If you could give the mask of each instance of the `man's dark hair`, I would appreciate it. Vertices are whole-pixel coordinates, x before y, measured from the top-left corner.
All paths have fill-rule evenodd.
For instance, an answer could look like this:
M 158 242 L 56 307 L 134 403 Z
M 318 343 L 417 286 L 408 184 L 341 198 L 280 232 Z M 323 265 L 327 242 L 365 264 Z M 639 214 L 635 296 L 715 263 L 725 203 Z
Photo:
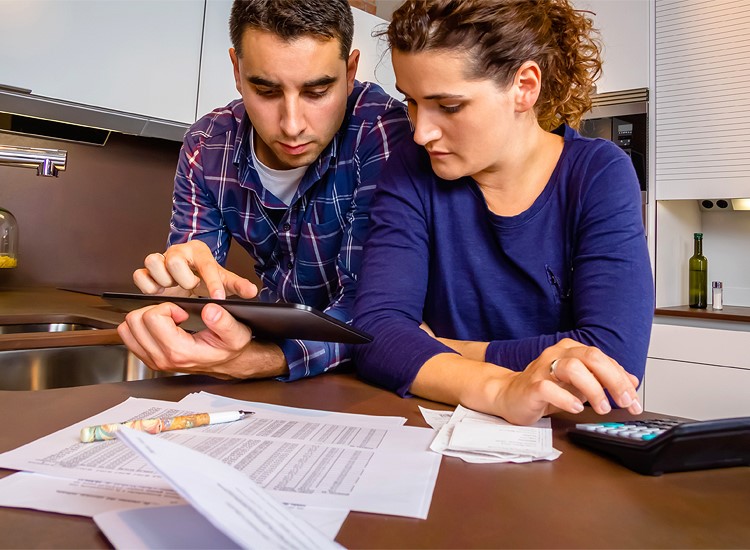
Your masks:
M 314 36 L 339 39 L 341 58 L 347 60 L 350 52 L 353 34 L 353 16 L 347 0 L 235 0 L 232 7 L 229 25 L 231 42 L 238 56 L 242 56 L 241 44 L 243 35 L 246 29 L 250 28 L 274 33 L 284 40 L 291 41 L 304 36 Z

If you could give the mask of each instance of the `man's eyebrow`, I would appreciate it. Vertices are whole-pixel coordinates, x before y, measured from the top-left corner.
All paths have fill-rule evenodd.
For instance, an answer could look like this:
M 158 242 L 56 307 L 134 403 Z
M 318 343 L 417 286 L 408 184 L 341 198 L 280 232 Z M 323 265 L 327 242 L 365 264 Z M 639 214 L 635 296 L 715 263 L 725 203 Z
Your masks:
M 305 82 L 302 85 L 303 88 L 312 88 L 330 85 L 336 82 L 338 78 L 334 76 L 324 76 L 317 79 Z M 281 88 L 281 84 L 269 80 L 259 76 L 250 76 L 246 79 L 252 84 L 268 88 Z
M 250 83 L 255 85 L 260 86 L 271 88 L 280 88 L 280 84 L 277 83 L 258 76 L 249 76 L 247 79 Z
M 303 88 L 311 88 L 325 86 L 335 83 L 339 79 L 334 76 L 324 76 L 317 79 L 303 83 Z

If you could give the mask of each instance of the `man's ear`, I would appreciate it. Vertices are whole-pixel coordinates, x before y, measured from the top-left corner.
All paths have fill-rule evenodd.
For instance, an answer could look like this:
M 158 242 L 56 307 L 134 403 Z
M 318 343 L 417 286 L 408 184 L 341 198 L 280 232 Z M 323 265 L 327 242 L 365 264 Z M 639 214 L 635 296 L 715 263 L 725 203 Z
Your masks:
M 233 47 L 228 50 L 231 61 L 233 66 L 233 70 L 235 81 L 237 91 L 242 95 L 241 84 L 241 79 L 239 65 L 239 61 L 238 57 L 234 48 Z
M 525 112 L 533 109 L 539 97 L 541 89 L 541 70 L 538 64 L 533 61 L 525 61 L 516 72 L 512 86 L 515 91 L 515 98 L 516 110 L 519 112 Z
M 347 63 L 347 95 L 351 94 L 353 90 L 355 77 L 357 72 L 358 64 L 360 57 L 360 50 L 354 49 L 350 54 Z

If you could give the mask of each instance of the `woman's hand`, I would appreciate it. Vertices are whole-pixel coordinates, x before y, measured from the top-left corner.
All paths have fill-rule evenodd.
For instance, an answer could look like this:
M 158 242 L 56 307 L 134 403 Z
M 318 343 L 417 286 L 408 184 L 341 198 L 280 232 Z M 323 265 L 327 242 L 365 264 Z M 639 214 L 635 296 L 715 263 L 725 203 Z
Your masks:
M 531 424 L 543 416 L 559 410 L 575 413 L 582 412 L 584 402 L 588 401 L 598 414 L 610 413 L 611 407 L 605 391 L 606 389 L 617 404 L 633 414 L 639 414 L 643 411 L 635 391 L 640 381 L 622 368 L 617 362 L 595 347 L 583 345 L 570 339 L 565 339 L 547 349 L 522 372 L 515 372 L 502 379 L 496 397 L 496 406 L 505 419 L 515 424 Z

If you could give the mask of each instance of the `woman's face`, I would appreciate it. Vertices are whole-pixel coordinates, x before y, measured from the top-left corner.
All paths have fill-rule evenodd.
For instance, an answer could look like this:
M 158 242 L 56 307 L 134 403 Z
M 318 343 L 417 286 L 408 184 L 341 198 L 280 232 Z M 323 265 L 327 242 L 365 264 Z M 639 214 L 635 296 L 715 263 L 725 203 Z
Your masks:
M 514 127 L 517 117 L 511 92 L 501 90 L 493 80 L 467 80 L 464 76 L 469 54 L 454 54 L 444 51 L 430 51 L 409 53 L 393 50 L 392 57 L 398 88 L 405 96 L 414 130 L 414 140 L 428 151 L 434 172 L 441 178 L 451 180 L 466 176 L 476 177 L 498 170 L 513 144 Z

